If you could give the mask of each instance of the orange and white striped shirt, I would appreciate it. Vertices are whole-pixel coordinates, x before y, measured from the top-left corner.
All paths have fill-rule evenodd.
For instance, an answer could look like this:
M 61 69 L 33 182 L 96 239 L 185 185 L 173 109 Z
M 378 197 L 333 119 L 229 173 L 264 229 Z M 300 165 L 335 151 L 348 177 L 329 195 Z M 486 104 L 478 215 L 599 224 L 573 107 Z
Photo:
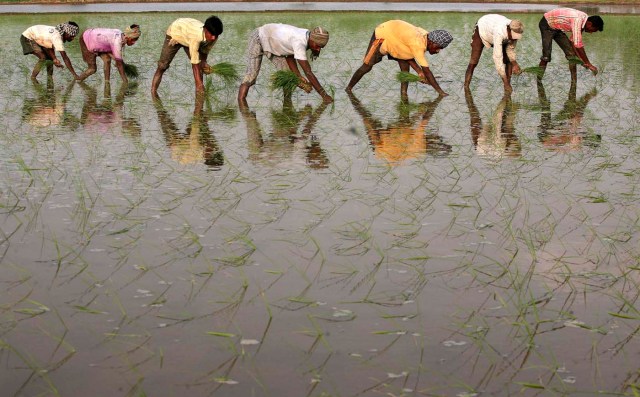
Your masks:
M 557 8 L 544 14 L 545 18 L 552 29 L 560 30 L 564 32 L 572 32 L 571 40 L 575 48 L 580 48 L 584 47 L 582 40 L 582 31 L 587 21 L 588 15 L 581 11 L 570 8 Z

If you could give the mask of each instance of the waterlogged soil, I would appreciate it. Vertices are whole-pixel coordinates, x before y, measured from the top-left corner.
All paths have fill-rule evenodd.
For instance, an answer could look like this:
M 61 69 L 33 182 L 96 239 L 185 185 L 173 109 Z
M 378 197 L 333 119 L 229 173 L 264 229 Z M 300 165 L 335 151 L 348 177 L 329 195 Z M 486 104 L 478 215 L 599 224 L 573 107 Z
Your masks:
M 596 76 L 579 67 L 577 89 L 570 88 L 567 63 L 557 47 L 541 85 L 531 73 L 514 77 L 512 98 L 505 99 L 488 50 L 475 72 L 470 96 L 462 88 L 473 27 L 480 13 L 356 13 L 221 13 L 226 28 L 208 61 L 234 63 L 242 71 L 247 37 L 255 27 L 271 21 L 309 27 L 322 23 L 331 33 L 330 43 L 312 66 L 324 87 L 336 97 L 333 105 L 322 105 L 318 94 L 297 91 L 289 102 L 269 86 L 273 68 L 267 60 L 248 98 L 250 109 L 242 112 L 236 105 L 237 86 L 210 77 L 206 101 L 196 102 L 188 59 L 180 52 L 160 85 L 160 102 L 150 99 L 150 86 L 167 24 L 182 14 L 64 15 L 82 26 L 122 27 L 137 22 L 144 36 L 125 52 L 125 60 L 137 66 L 141 77 L 123 88 L 115 71 L 106 85 L 101 69 L 84 84 L 74 83 L 67 71 L 57 70 L 50 84 L 42 74 L 36 84 L 28 76 L 36 58 L 21 55 L 18 35 L 31 24 L 57 24 L 59 15 L 14 16 L 3 24 L 6 40 L 1 42 L 0 143 L 0 388 L 5 395 L 176 396 L 322 396 L 637 395 L 640 385 L 640 306 L 638 302 L 640 245 L 640 146 L 638 118 L 640 107 L 638 17 L 606 17 L 606 31 L 585 36 L 586 53 L 601 72 Z M 428 86 L 411 84 L 407 101 L 401 101 L 396 64 L 385 59 L 348 96 L 343 90 L 361 60 L 375 25 L 396 17 L 429 29 L 446 28 L 455 36 L 452 45 L 428 60 L 447 97 L 439 99 Z M 538 15 L 520 15 L 527 29 L 517 48 L 522 68 L 537 65 L 540 55 Z M 76 40 L 66 46 L 74 67 L 84 69 Z M 209 14 L 188 14 L 203 19 Z

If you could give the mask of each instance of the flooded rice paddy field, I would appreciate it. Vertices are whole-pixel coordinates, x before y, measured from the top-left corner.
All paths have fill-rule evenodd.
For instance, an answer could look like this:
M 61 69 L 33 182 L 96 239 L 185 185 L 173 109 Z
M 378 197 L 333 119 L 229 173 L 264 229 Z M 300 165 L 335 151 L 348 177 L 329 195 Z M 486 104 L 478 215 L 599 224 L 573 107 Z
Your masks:
M 640 209 L 639 68 L 638 16 L 605 16 L 605 32 L 585 36 L 587 54 L 601 72 L 596 78 L 580 67 L 577 90 L 571 90 L 566 61 L 557 47 L 541 87 L 530 74 L 515 77 L 512 100 L 503 100 L 501 83 L 486 50 L 474 76 L 471 96 L 465 96 L 462 86 L 476 14 L 434 13 L 221 13 L 226 28 L 209 61 L 235 63 L 242 71 L 247 35 L 262 23 L 283 22 L 305 27 L 323 24 L 332 33 L 329 45 L 312 65 L 323 85 L 335 93 L 335 104 L 323 106 L 318 95 L 296 92 L 290 104 L 268 87 L 272 66 L 265 61 L 258 85 L 249 94 L 250 112 L 241 112 L 235 101 L 237 87 L 211 78 L 205 103 L 195 103 L 191 70 L 185 55 L 179 53 L 160 88 L 161 101 L 153 102 L 148 92 L 166 27 L 177 16 L 191 16 L 204 20 L 209 14 L 51 15 L 5 17 L 1 44 L 0 225 L 0 384 L 5 396 L 81 396 L 376 396 L 638 395 L 640 391 Z M 72 83 L 70 73 L 56 69 L 53 84 L 30 82 L 34 58 L 21 56 L 18 36 L 28 25 L 55 24 L 68 18 L 88 26 L 120 27 L 139 22 L 144 32 L 139 43 L 125 50 L 125 59 L 140 69 L 138 83 L 122 88 L 114 70 L 110 87 L 104 84 L 101 68 L 84 84 Z M 342 90 L 361 60 L 375 25 L 398 17 L 428 29 L 449 28 L 456 40 L 437 56 L 427 56 L 442 87 L 451 95 L 441 100 L 426 86 L 410 85 L 408 103 L 401 101 L 395 63 L 384 61 L 360 82 L 351 98 Z M 540 54 L 538 14 L 519 15 L 527 29 L 517 49 L 522 67 L 537 65 Z M 76 40 L 66 46 L 76 69 L 84 70 Z

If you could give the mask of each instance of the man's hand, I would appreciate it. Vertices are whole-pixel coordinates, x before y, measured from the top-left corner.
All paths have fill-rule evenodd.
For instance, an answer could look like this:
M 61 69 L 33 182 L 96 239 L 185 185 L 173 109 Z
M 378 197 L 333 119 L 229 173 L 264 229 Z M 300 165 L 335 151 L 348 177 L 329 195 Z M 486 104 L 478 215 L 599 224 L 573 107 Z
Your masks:
M 598 68 L 591 64 L 585 64 L 584 66 L 592 72 L 594 76 L 598 74 Z
M 53 60 L 53 62 L 54 66 L 55 66 L 59 68 L 63 68 L 63 66 L 57 58 Z
M 333 102 L 333 98 L 327 94 L 326 93 L 321 97 L 323 98 L 323 102 L 328 104 Z
M 519 64 L 514 62 L 513 64 L 512 73 L 516 75 L 518 75 L 522 73 L 522 71 L 519 65 Z
M 313 89 L 313 87 L 309 81 L 302 76 L 299 76 L 300 81 L 298 85 L 298 87 L 305 91 L 306 93 L 310 93 Z

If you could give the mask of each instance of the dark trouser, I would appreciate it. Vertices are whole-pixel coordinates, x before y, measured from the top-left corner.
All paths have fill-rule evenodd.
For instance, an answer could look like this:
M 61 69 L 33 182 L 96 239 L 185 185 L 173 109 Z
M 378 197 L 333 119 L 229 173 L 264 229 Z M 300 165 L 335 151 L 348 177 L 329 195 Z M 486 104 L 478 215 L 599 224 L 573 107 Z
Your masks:
M 563 31 L 551 28 L 547 21 L 543 16 L 539 24 L 539 28 L 541 33 L 542 43 L 542 55 L 541 60 L 547 62 L 551 61 L 552 45 L 552 41 L 555 41 L 563 51 L 567 59 L 576 56 L 575 50 L 572 43 Z
M 44 51 L 42 47 L 34 41 L 29 39 L 23 35 L 21 35 L 20 40 L 24 55 L 35 54 L 40 58 L 36 53 L 40 53 L 44 54 L 45 59 L 51 60 L 52 59 L 46 51 Z

